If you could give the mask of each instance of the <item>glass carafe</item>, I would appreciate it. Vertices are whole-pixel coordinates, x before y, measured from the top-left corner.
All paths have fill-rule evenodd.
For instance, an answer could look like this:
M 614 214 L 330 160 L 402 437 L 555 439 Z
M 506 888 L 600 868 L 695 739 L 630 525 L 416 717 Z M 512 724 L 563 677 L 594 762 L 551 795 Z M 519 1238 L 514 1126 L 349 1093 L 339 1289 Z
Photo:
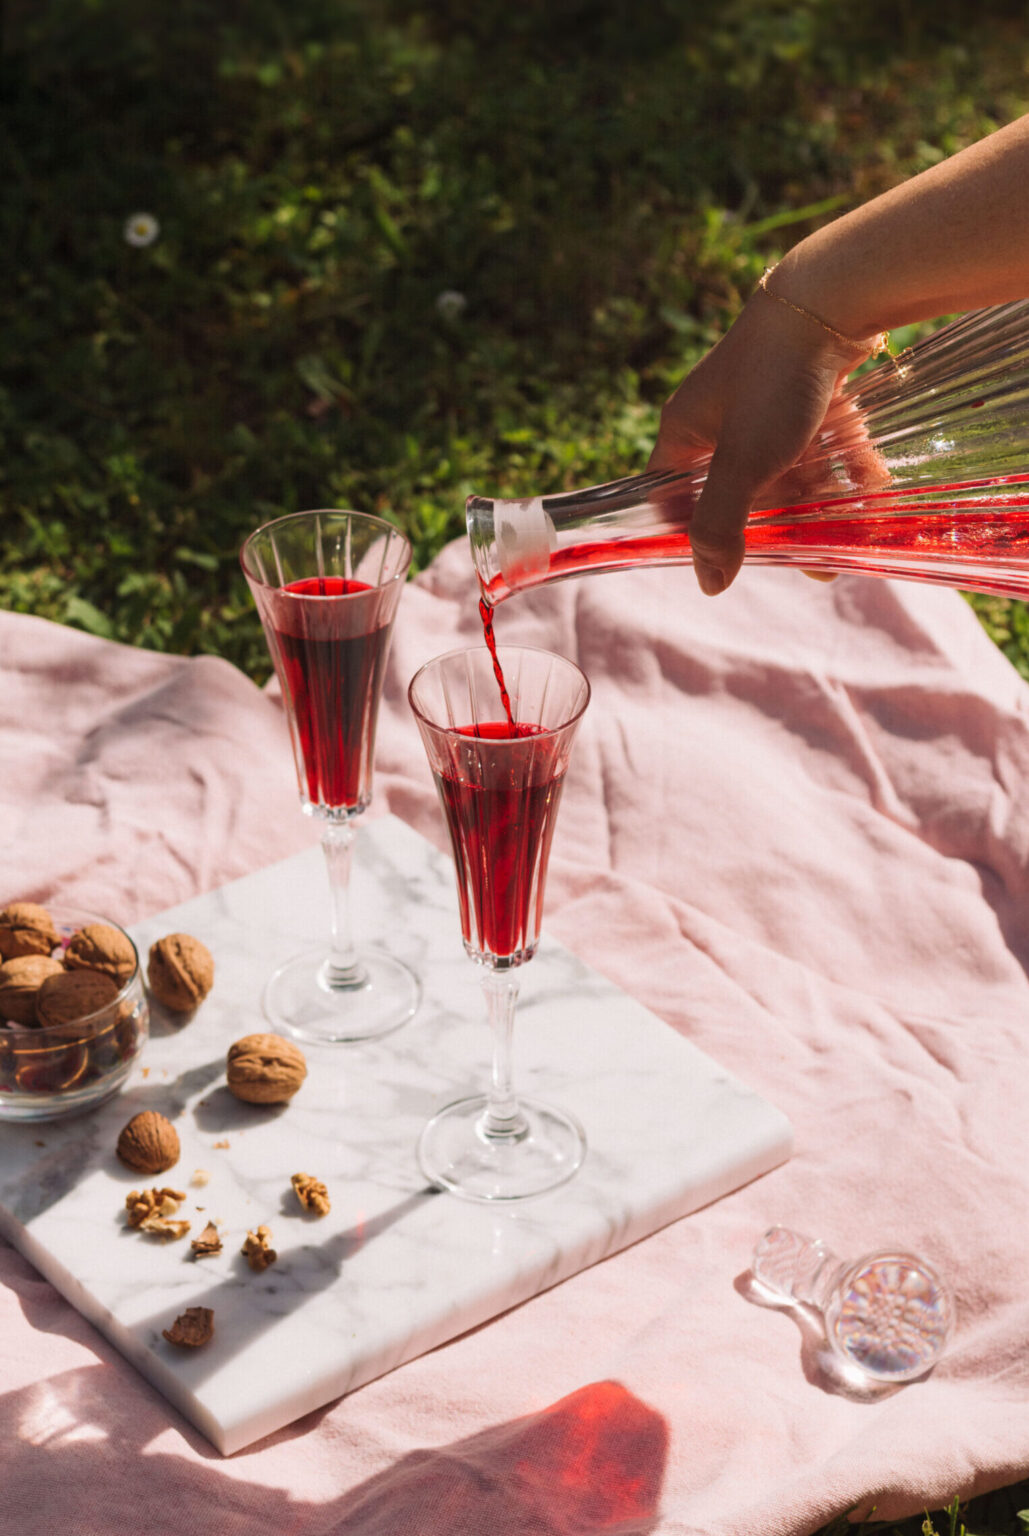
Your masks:
M 901 577 L 1020 598 L 1029 597 L 1029 299 L 964 315 L 901 354 L 847 381 L 805 455 L 764 493 L 747 522 L 745 560 L 752 564 L 788 564 L 809 569 Z M 514 501 L 471 496 L 465 509 L 473 557 L 486 603 L 495 605 L 515 592 L 565 577 L 638 565 L 689 562 L 689 521 L 706 474 L 706 461 L 683 472 L 648 473 L 573 492 Z

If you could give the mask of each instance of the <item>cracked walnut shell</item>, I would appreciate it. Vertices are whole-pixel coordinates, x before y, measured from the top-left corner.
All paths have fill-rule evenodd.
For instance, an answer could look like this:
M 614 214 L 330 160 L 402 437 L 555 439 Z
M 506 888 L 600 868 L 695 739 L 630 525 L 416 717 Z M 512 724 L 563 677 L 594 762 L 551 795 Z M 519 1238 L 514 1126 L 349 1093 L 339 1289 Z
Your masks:
M 135 1171 L 149 1174 L 167 1171 L 177 1162 L 180 1154 L 179 1138 L 173 1124 L 157 1111 L 144 1111 L 133 1117 L 123 1128 L 119 1136 L 116 1149 L 119 1159 L 127 1166 Z
M 289 1101 L 300 1087 L 307 1075 L 307 1065 L 302 1051 L 291 1042 L 275 1034 L 253 1034 L 236 1041 L 228 1051 L 226 1072 L 228 1088 L 238 1099 L 255 1104 L 273 1104 Z
M 59 943 L 57 931 L 50 914 L 44 906 L 30 902 L 20 902 L 9 905 L 0 912 L 0 961 L 30 955 L 50 956 Z
M 177 1318 L 170 1329 L 162 1330 L 163 1337 L 171 1343 L 183 1347 L 199 1347 L 207 1343 L 213 1336 L 213 1309 L 201 1307 L 190 1307 Z
M 128 936 L 118 929 L 103 923 L 91 923 L 76 931 L 68 942 L 65 952 L 65 963 L 70 970 L 84 969 L 109 974 L 118 984 L 119 988 L 132 978 L 137 966 L 137 958 L 135 948 Z
M 40 986 L 50 976 L 63 973 L 63 968 L 59 960 L 43 955 L 37 954 L 16 957 L 0 965 L 0 1019 L 30 1027 L 37 1024 L 36 999 Z
M 62 971 L 46 978 L 40 986 L 35 999 L 36 1018 L 41 1026 L 55 1026 L 69 1024 L 103 1011 L 118 998 L 120 984 L 106 973 L 94 971 Z
M 191 1247 L 195 1258 L 220 1254 L 222 1250 L 222 1239 L 214 1222 L 209 1221 L 199 1236 L 191 1241 Z
M 166 1007 L 176 1012 L 189 1012 L 196 1008 L 210 992 L 214 978 L 214 962 L 210 952 L 202 942 L 188 934 L 175 933 L 156 941 L 149 951 L 147 976 L 150 989 L 155 998 Z

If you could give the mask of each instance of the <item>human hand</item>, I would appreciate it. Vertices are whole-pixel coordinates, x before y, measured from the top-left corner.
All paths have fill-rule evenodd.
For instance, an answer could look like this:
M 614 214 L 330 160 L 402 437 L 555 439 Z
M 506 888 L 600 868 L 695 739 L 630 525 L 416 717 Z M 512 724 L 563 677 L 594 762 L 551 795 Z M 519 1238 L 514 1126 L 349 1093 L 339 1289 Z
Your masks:
M 839 393 L 846 376 L 871 353 L 871 343 L 864 350 L 831 334 L 811 319 L 759 292 L 751 299 L 729 331 L 680 384 L 663 408 L 658 438 L 647 469 L 688 469 L 710 459 L 706 482 L 692 515 L 689 531 L 697 578 L 703 591 L 711 596 L 724 590 L 736 576 L 744 555 L 743 531 L 752 507 L 764 491 L 788 472 L 789 500 L 803 499 L 804 466 L 798 462 L 827 418 L 848 410 Z M 868 464 L 868 478 L 876 478 L 874 464 Z

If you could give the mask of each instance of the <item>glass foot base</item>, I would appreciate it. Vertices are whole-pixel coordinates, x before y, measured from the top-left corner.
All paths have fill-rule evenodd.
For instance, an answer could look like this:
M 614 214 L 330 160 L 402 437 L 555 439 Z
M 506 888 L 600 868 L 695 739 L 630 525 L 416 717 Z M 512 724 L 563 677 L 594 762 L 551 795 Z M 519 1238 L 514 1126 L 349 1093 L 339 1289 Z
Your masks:
M 273 973 L 265 987 L 262 1001 L 266 1017 L 275 1030 L 311 1044 L 349 1043 L 380 1038 L 405 1024 L 414 1014 L 422 997 L 419 980 L 405 964 L 381 950 L 363 950 L 360 955 L 363 978 L 354 985 L 334 986 L 329 983 L 324 948 L 296 956 Z
M 566 1112 L 531 1099 L 518 1099 L 526 1127 L 520 1136 L 496 1138 L 486 1136 L 482 1128 L 487 1102 L 485 1096 L 479 1095 L 455 1102 L 442 1110 L 424 1127 L 418 1146 L 418 1159 L 423 1173 L 432 1183 L 460 1197 L 478 1201 L 506 1201 L 528 1198 L 555 1189 L 571 1179 L 583 1162 L 586 1150 L 586 1135 L 577 1120 Z

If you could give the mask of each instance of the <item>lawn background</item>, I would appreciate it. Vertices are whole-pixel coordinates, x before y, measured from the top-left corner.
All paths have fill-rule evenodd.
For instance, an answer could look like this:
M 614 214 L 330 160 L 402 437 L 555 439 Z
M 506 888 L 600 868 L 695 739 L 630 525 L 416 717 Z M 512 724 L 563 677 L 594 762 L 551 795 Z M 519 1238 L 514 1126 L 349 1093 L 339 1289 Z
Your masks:
M 0 604 L 156 650 L 224 655 L 260 681 L 268 656 L 237 566 L 240 541 L 260 520 L 308 506 L 352 506 L 381 513 L 410 533 L 419 569 L 463 526 L 463 500 L 473 489 L 513 494 L 570 488 L 642 469 L 654 438 L 660 402 L 731 321 L 762 269 L 810 229 L 1029 110 L 1029 5 L 1005 0 L 723 0 L 713 3 L 504 0 L 183 0 L 164 6 L 137 0 L 8 0 L 2 18 L 0 381 Z M 939 1532 L 1023 1533 L 1029 1484 L 933 1517 Z M 1023 603 L 972 600 L 990 635 L 1029 678 L 1029 623 Z M 161 231 L 149 246 L 129 245 L 124 222 L 136 211 L 153 215 Z

